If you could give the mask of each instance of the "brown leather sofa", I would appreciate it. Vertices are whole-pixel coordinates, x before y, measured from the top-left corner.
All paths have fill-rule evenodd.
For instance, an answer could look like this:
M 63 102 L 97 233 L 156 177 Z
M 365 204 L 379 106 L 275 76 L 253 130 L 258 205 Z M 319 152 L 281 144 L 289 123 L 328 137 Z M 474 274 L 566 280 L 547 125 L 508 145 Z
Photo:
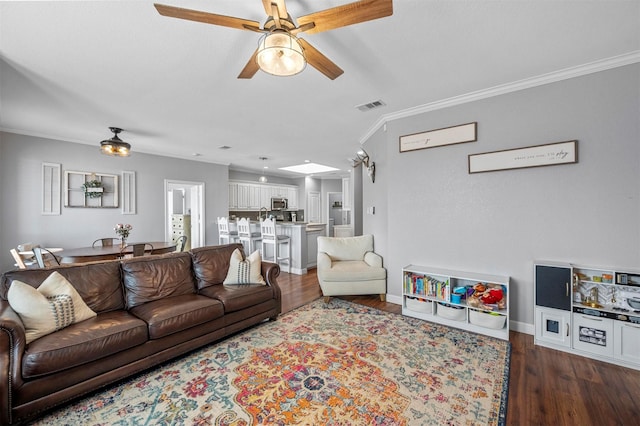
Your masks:
M 267 284 L 222 285 L 227 273 L 232 252 L 242 245 L 232 245 L 197 248 L 188 252 L 42 269 L 18 270 L 4 273 L 0 285 L 0 425 L 20 423 L 40 415 L 46 410 L 114 382 L 268 319 L 275 320 L 281 311 L 281 294 L 275 278 L 281 273 L 277 264 L 262 262 L 262 274 Z M 7 292 L 12 281 L 16 279 L 36 287 L 55 269 L 63 275 L 74 287 L 97 316 L 75 324 L 26 344 L 24 326 L 7 301 Z

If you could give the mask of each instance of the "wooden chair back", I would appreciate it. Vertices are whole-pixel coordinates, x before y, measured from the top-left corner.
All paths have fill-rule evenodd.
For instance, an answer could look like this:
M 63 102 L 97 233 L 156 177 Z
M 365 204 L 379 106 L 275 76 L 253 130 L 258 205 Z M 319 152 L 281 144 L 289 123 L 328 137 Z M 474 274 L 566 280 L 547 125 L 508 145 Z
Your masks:
M 10 252 L 15 261 L 16 265 L 19 269 L 26 269 L 26 265 L 22 257 L 15 248 L 11 248 L 13 249 L 10 249 Z

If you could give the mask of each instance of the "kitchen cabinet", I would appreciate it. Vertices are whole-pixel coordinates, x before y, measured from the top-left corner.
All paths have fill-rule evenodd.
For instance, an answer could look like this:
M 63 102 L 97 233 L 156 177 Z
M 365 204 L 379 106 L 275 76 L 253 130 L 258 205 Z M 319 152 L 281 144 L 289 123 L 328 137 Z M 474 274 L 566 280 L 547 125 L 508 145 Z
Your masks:
M 237 186 L 237 204 L 236 206 L 238 210 L 259 210 L 260 208 L 261 199 L 260 186 L 256 184 L 238 183 Z
M 287 197 L 289 205 L 288 206 L 289 209 L 298 209 L 298 188 L 296 187 L 288 187 L 287 190 Z
M 509 277 L 413 265 L 408 265 L 402 269 L 403 294 L 402 314 L 413 317 L 506 340 L 509 340 Z M 492 295 L 491 299 L 483 299 L 470 295 L 481 286 Z
M 289 209 L 297 209 L 298 188 L 290 185 L 277 185 L 230 181 L 229 184 L 229 210 L 259 210 L 263 207 L 271 209 L 271 198 L 276 197 L 281 197 L 289 199 Z
M 640 272 L 634 271 L 590 267 L 565 263 L 558 263 L 546 262 L 534 262 L 535 304 L 535 344 L 640 370 L 640 310 L 633 307 L 628 301 L 640 300 Z
M 234 210 L 238 208 L 238 184 L 236 183 L 231 183 L 230 181 L 229 186 L 229 208 L 230 210 Z

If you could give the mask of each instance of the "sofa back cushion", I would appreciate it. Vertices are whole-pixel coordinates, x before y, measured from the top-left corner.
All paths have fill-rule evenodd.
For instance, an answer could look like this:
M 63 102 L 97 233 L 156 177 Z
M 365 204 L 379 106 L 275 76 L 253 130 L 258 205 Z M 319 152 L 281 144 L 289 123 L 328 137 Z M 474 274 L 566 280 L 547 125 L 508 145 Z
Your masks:
M 228 244 L 230 245 L 212 246 L 192 249 L 191 252 L 193 267 L 198 290 L 215 285 L 222 285 L 227 275 L 232 254 L 236 249 L 243 250 L 242 244 Z
M 363 260 L 366 252 L 373 251 L 373 235 L 362 235 L 364 236 L 348 237 L 318 237 L 318 252 L 323 252 L 328 254 L 333 261 L 356 260 Z
M 143 256 L 126 259 L 121 262 L 126 302 L 129 309 L 148 302 L 169 297 L 196 293 L 191 263 L 190 253 L 185 252 L 157 256 Z
M 73 286 L 87 306 L 94 312 L 99 313 L 122 309 L 125 307 L 124 294 L 121 281 L 120 261 L 108 261 L 93 263 L 70 265 L 41 269 L 32 269 L 9 271 L 3 274 L 0 289 L 0 297 L 7 301 L 7 292 L 13 280 L 18 280 L 36 288 L 54 271 L 58 272 Z

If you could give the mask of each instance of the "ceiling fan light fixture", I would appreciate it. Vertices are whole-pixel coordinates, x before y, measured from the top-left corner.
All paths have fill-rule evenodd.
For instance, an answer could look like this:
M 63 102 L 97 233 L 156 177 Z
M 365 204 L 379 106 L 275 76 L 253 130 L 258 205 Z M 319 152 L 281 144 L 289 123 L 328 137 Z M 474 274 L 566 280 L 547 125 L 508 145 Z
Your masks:
M 296 37 L 285 31 L 274 31 L 263 36 L 260 40 L 256 60 L 261 70 L 267 73 L 278 76 L 291 76 L 299 73 L 306 67 L 306 60 L 301 46 Z
M 130 155 L 131 144 L 123 141 L 118 137 L 118 133 L 122 132 L 122 129 L 114 127 L 108 127 L 115 135 L 111 138 L 100 142 L 100 149 L 101 153 L 111 156 L 115 156 L 126 157 Z

